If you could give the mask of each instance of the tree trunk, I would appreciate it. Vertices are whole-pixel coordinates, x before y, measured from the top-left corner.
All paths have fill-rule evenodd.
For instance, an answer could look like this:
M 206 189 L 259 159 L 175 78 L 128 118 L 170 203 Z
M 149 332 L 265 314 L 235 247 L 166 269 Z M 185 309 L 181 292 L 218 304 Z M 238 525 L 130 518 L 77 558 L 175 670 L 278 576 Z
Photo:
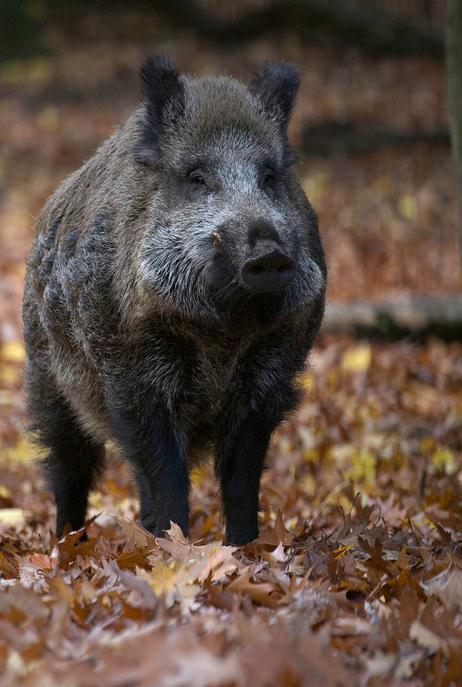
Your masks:
M 457 171 L 459 194 L 459 248 L 461 271 L 462 273 L 462 0 L 447 0 L 447 54 L 448 98 L 452 142 Z

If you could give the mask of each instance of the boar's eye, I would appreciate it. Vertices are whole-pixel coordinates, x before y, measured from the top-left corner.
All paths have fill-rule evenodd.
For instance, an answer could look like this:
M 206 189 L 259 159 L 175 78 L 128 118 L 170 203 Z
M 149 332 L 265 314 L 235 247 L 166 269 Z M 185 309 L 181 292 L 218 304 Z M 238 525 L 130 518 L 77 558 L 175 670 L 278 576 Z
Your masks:
M 195 170 L 191 172 L 190 172 L 188 176 L 190 182 L 195 185 L 199 186 L 202 185 L 206 185 L 205 179 L 203 175 L 200 171 L 196 170 Z
M 273 169 L 268 167 L 265 167 L 262 172 L 261 181 L 263 188 L 273 188 L 275 181 L 275 173 Z

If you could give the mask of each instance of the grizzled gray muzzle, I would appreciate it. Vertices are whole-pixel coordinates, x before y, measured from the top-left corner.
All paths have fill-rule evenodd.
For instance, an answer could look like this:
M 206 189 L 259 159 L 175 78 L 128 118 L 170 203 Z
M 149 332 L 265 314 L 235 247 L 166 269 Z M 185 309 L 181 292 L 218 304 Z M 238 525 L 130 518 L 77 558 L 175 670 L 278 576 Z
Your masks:
M 251 250 L 250 256 L 243 265 L 240 272 L 240 278 L 245 287 L 255 293 L 265 293 L 280 292 L 287 288 L 295 276 L 296 270 L 296 263 L 284 250 L 281 240 L 275 228 L 270 224 L 264 221 L 260 221 L 249 228 L 249 243 Z

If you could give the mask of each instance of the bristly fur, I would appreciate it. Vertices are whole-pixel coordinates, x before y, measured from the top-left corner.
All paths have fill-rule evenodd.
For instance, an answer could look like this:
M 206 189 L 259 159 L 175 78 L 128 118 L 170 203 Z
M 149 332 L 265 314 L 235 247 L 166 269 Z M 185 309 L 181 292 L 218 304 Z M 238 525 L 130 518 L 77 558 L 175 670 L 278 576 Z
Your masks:
M 137 152 L 139 162 L 149 164 L 155 164 L 160 157 L 159 140 L 163 116 L 167 105 L 177 118 L 181 116 L 184 105 L 184 90 L 180 80 L 180 73 L 169 57 L 154 56 L 148 59 L 141 68 L 140 73 L 142 92 L 146 101 L 146 125 L 143 129 L 142 135 Z
M 280 123 L 283 128 L 287 127 L 290 117 L 300 85 L 300 75 L 298 70 L 294 65 L 286 63 L 268 63 L 261 72 L 257 74 L 249 86 L 249 90 L 256 93 L 272 116 Z
M 189 467 L 208 453 L 213 453 L 222 491 L 228 541 L 243 544 L 256 536 L 260 478 L 271 433 L 299 401 L 297 380 L 322 319 L 326 284 L 326 266 L 315 213 L 305 196 L 290 157 L 286 128 L 300 78 L 292 65 L 268 65 L 249 87 L 229 77 L 194 78 L 180 73 L 168 58 L 151 58 L 140 70 L 145 103 L 48 200 L 37 223 L 37 233 L 28 262 L 23 308 L 24 332 L 28 359 L 26 377 L 30 418 L 38 440 L 49 450 L 44 464 L 57 506 L 57 533 L 61 534 L 66 524 L 78 529 L 84 522 L 88 494 L 103 466 L 105 441 L 114 439 L 133 468 L 140 488 L 142 523 L 158 535 L 174 520 L 188 533 Z M 269 256 L 282 256 L 284 265 L 293 265 L 293 277 L 266 293 L 248 287 L 243 268 Z

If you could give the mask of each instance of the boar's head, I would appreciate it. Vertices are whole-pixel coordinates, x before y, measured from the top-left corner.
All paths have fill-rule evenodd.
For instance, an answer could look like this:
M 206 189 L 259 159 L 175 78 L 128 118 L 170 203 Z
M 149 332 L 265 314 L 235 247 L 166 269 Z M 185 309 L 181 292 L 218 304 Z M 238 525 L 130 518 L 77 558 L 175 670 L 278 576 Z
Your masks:
M 193 78 L 179 73 L 167 58 L 150 58 L 141 69 L 145 109 L 141 133 L 136 149 L 136 159 L 155 179 L 140 244 L 138 269 L 146 288 L 168 312 L 192 319 L 206 318 L 217 323 L 272 322 L 312 308 L 324 298 L 326 271 L 316 216 L 299 183 L 287 137 L 287 126 L 299 84 L 299 74 L 291 64 L 267 64 L 248 86 L 226 76 Z

